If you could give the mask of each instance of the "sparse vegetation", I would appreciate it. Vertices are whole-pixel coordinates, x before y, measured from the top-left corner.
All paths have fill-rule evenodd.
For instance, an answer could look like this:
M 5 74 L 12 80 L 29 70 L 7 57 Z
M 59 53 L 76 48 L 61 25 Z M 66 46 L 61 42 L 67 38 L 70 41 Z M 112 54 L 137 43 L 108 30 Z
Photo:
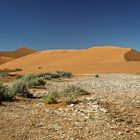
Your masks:
M 36 74 L 29 73 L 31 74 L 28 74 L 22 77 L 22 80 L 26 81 L 30 81 L 35 79 L 38 78 L 38 75 Z
M 52 79 L 51 75 L 46 75 L 48 74 L 44 75 L 44 79 L 49 80 L 50 80 Z
M 13 69 L 16 71 L 22 71 L 24 69 L 18 68 Z
M 0 101 L 9 101 L 13 100 L 14 96 L 15 96 L 10 90 L 8 87 L 9 86 L 4 85 L 1 81 L 0 84 Z
M 46 83 L 43 78 L 39 78 L 42 76 L 38 74 L 27 74 L 29 75 L 25 75 L 22 79 L 26 84 L 29 88 L 31 88 L 37 86 L 44 86 Z
M 58 103 L 56 102 L 59 97 L 60 101 L 61 102 L 65 102 L 67 104 L 71 104 L 71 103 L 75 104 L 78 103 L 78 99 L 77 98 L 78 96 L 89 95 L 90 93 L 80 87 L 76 85 L 74 85 L 64 84 L 63 86 L 59 85 L 59 87 L 55 86 L 54 85 L 54 89 L 52 86 L 49 90 L 47 94 L 44 99 L 44 102 L 47 103 L 52 101 L 54 103 Z
M 34 79 L 29 80 L 31 81 L 26 81 L 26 83 L 28 86 L 30 88 L 38 86 L 43 86 L 47 83 L 41 78 L 36 78 Z
M 11 88 L 11 91 L 14 95 L 21 96 L 29 98 L 33 96 L 30 92 L 28 88 L 28 86 L 25 81 L 21 80 L 18 80 L 14 83 L 13 84 Z
M 0 77 L 6 77 L 10 75 L 8 72 L 0 72 Z
M 71 78 L 72 74 L 71 72 L 60 71 L 56 71 L 57 74 L 62 78 Z
M 58 71 L 55 73 L 46 73 L 38 74 L 38 77 L 42 77 L 49 80 L 53 79 L 62 78 L 71 78 L 72 74 L 73 73 L 62 71 Z
M 73 95 L 69 95 L 66 99 L 66 101 L 65 99 L 66 104 L 77 104 L 78 103 L 78 99 Z
M 63 92 L 61 93 L 63 96 L 67 96 L 71 95 L 76 96 L 87 95 L 91 94 L 90 93 L 78 86 L 72 85 L 67 85 L 63 90 Z
M 50 92 L 46 95 L 44 96 L 44 100 L 45 104 L 50 104 L 57 103 L 57 98 L 58 100 L 59 96 L 58 92 L 54 91 L 55 92 Z

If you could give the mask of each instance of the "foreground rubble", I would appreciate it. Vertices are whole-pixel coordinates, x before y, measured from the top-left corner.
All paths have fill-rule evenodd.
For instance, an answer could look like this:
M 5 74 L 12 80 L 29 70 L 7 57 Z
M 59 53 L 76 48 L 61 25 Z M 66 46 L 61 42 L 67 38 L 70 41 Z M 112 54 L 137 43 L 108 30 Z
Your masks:
M 132 75 L 128 76 L 124 75 L 120 75 L 116 76 L 112 75 L 106 75 L 108 76 L 103 76 L 98 79 L 91 77 L 73 79 L 75 80 L 72 82 L 77 82 L 89 89 L 92 94 L 87 96 L 81 96 L 79 104 L 63 105 L 65 104 L 46 105 L 43 103 L 41 98 L 33 99 L 25 99 L 14 102 L 4 102 L 0 107 L 0 140 L 62 140 L 114 140 L 139 140 L 140 136 L 140 86 L 139 87 L 140 80 L 139 76 L 136 77 Z

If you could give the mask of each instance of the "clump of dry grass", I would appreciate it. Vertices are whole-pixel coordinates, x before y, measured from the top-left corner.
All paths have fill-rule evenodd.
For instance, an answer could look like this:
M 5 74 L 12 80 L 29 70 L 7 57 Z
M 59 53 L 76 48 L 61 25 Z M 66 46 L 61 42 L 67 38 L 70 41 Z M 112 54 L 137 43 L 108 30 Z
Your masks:
M 65 85 L 64 83 L 62 84 L 55 84 L 57 85 L 52 84 L 49 88 L 44 99 L 45 103 L 47 103 L 49 99 L 49 103 L 52 102 L 52 103 L 56 103 L 59 98 L 63 98 L 64 99 L 60 102 L 64 102 L 68 104 L 73 103 L 78 103 L 78 97 L 81 96 L 85 95 L 89 95 L 90 93 L 83 89 L 83 88 L 76 85 L 75 85 L 68 83 L 65 82 Z
M 13 100 L 13 99 L 15 96 L 16 95 L 12 92 L 11 91 L 9 87 L 5 85 L 1 82 L 0 83 L 0 101 L 9 101 Z
M 14 95 L 19 96 L 28 97 L 29 98 L 34 96 L 30 93 L 30 92 L 28 88 L 28 86 L 26 82 L 22 80 L 18 80 L 16 81 L 15 81 L 11 87 L 11 91 Z

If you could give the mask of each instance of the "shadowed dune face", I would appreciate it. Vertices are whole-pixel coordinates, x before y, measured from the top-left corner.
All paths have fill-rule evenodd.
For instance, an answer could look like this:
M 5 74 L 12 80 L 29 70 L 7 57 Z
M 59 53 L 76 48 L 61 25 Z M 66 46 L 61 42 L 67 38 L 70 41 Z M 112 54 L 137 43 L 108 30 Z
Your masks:
M 0 54 L 0 64 L 4 64 L 5 63 L 13 60 L 19 58 L 30 54 L 36 52 L 36 51 L 29 48 L 23 47 L 21 48 L 20 48 L 14 51 L 1 51 Z
M 13 58 L 8 57 L 0 56 L 0 64 L 4 64 L 4 63 L 14 60 Z
M 140 53 L 132 49 L 130 51 L 126 52 L 124 56 L 126 61 L 140 61 Z
M 93 47 L 88 49 L 82 50 L 54 50 L 42 51 L 38 51 L 26 56 L 22 57 L 10 62 L 4 64 L 0 66 L 1 69 L 6 68 L 13 68 L 20 67 L 24 70 L 20 73 L 27 73 L 32 72 L 36 73 L 54 71 L 61 70 L 70 71 L 74 73 L 80 74 L 95 73 L 100 73 L 121 72 L 140 72 L 140 53 L 135 51 L 135 50 L 128 48 L 124 48 L 112 46 L 106 46 L 102 47 Z M 41 69 L 37 68 L 41 67 Z

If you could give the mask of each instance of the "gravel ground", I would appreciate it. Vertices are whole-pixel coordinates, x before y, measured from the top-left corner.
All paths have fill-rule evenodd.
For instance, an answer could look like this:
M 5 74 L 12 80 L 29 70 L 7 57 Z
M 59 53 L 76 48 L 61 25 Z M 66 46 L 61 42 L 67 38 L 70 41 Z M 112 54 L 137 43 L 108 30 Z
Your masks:
M 0 140 L 65 140 L 140 140 L 140 75 L 124 74 L 106 74 L 104 75 L 100 75 L 98 79 L 93 76 L 76 77 L 72 79 L 70 83 L 82 87 L 91 93 L 91 95 L 80 97 L 81 102 L 75 105 L 73 104 L 67 106 L 59 104 L 53 105 L 46 105 L 43 103 L 41 98 L 35 99 L 23 99 L 18 101 L 12 102 L 3 102 L 3 105 L 0 106 Z M 59 82 L 54 84 L 58 86 L 51 85 L 55 88 L 57 87 L 61 88 L 69 82 Z

